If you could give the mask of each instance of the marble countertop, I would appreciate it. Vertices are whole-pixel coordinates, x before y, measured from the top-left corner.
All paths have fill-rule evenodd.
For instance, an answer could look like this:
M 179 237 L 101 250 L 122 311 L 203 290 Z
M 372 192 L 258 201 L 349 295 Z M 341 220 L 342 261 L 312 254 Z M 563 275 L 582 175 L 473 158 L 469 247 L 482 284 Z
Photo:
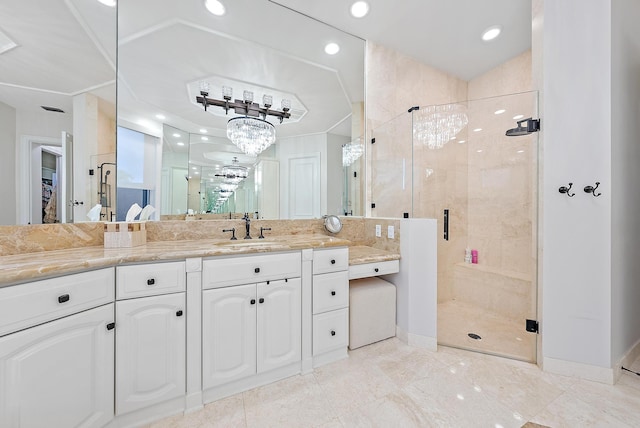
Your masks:
M 188 258 L 237 255 L 267 252 L 289 251 L 316 248 L 324 248 L 350 246 L 350 265 L 398 259 L 399 255 L 365 246 L 352 246 L 350 241 L 324 235 L 287 235 L 261 240 L 255 239 L 250 241 L 240 240 L 235 241 L 215 239 L 207 240 L 150 242 L 145 245 L 131 248 L 122 248 L 106 249 L 102 247 L 89 247 L 21 254 L 0 257 L 0 287 L 31 280 L 35 280 L 53 276 L 113 266 L 120 264 L 164 260 L 176 260 Z
M 349 246 L 349 265 L 355 265 L 395 260 L 400 260 L 400 254 L 390 252 L 367 246 Z

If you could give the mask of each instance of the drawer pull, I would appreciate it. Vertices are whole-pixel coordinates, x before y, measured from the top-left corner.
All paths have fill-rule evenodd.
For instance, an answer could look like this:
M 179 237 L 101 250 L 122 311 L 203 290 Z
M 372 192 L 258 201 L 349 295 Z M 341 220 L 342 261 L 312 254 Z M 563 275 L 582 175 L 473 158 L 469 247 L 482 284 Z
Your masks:
M 64 303 L 70 300 L 70 296 L 69 294 L 65 294 L 58 297 L 58 302 L 61 303 L 59 304 Z
M 147 280 L 147 285 L 150 286 L 155 285 L 155 279 L 153 278 Z
M 331 295 L 334 296 L 336 295 L 336 292 L 335 291 L 331 291 Z
M 330 263 L 333 265 L 337 262 L 336 261 L 335 259 L 332 259 Z
M 258 267 L 254 269 L 255 274 L 256 273 L 260 273 L 260 268 Z
M 255 305 L 256 301 L 255 299 L 251 299 L 250 302 L 251 305 Z
M 177 318 L 178 317 L 181 317 L 183 315 L 183 311 L 182 310 L 178 310 L 176 313 Z
M 259 301 L 260 304 L 264 303 L 264 298 L 260 298 Z
M 331 336 L 335 336 L 336 334 L 337 333 L 333 330 L 331 330 Z
M 106 324 L 106 329 L 109 330 L 109 331 L 114 329 L 115 327 L 115 323 L 113 322 Z
M 379 268 L 376 267 L 374 270 L 376 273 L 379 272 Z

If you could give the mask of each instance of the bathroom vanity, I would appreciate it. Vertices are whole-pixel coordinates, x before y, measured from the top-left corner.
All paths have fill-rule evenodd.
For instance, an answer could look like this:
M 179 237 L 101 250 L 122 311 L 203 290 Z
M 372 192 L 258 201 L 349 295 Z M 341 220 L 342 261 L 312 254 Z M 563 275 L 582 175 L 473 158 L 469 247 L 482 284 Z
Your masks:
M 53 251 L 36 260 L 28 255 L 2 257 L 0 293 L 0 374 L 0 427 L 45 426 L 54 419 L 59 426 L 115 427 L 140 425 L 176 413 L 196 410 L 208 402 L 300 373 L 309 373 L 314 367 L 347 357 L 348 319 L 349 241 L 321 235 L 274 238 L 267 242 L 207 240 L 148 243 L 144 248 L 122 249 L 89 248 Z M 386 258 L 399 258 L 397 254 L 386 253 Z

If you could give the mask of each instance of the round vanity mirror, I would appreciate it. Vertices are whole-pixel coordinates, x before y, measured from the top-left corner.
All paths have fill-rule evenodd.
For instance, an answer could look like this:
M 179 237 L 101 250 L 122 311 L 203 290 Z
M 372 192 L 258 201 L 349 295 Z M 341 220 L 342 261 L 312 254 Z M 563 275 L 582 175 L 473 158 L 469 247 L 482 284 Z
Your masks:
M 324 217 L 324 226 L 327 231 L 331 233 L 336 233 L 340 232 L 342 228 L 342 224 L 341 221 L 338 216 L 334 215 L 329 215 Z

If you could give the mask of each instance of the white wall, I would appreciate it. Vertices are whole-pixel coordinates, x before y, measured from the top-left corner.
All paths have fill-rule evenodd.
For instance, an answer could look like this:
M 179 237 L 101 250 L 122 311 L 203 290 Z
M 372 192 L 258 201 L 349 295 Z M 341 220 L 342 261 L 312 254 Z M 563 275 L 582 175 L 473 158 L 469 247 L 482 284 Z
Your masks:
M 0 225 L 12 225 L 16 224 L 17 217 L 16 180 L 17 173 L 16 168 L 17 159 L 16 154 L 16 110 L 10 106 L 0 102 L 0 147 L 2 151 L 2 156 L 0 156 L 0 199 L 3 203 L 3 207 L 0 211 Z
M 611 160 L 611 0 L 587 2 L 580 0 L 545 1 L 544 8 L 544 48 L 543 83 L 544 97 L 542 129 L 544 134 L 542 203 L 544 229 L 542 233 L 543 257 L 543 314 L 542 335 L 545 371 L 562 371 L 568 362 L 598 376 L 598 368 L 611 368 L 611 205 L 612 201 Z M 583 192 L 582 187 L 600 181 L 601 197 L 595 198 Z M 570 198 L 558 192 L 558 188 L 572 181 L 577 196 Z
M 617 363 L 640 339 L 640 264 L 638 260 L 640 256 L 640 192 L 638 188 L 640 181 L 640 168 L 638 164 L 640 160 L 640 31 L 638 31 L 638 20 L 640 16 L 640 2 L 636 0 L 613 0 L 612 5 L 612 118 L 612 249 L 612 363 Z

